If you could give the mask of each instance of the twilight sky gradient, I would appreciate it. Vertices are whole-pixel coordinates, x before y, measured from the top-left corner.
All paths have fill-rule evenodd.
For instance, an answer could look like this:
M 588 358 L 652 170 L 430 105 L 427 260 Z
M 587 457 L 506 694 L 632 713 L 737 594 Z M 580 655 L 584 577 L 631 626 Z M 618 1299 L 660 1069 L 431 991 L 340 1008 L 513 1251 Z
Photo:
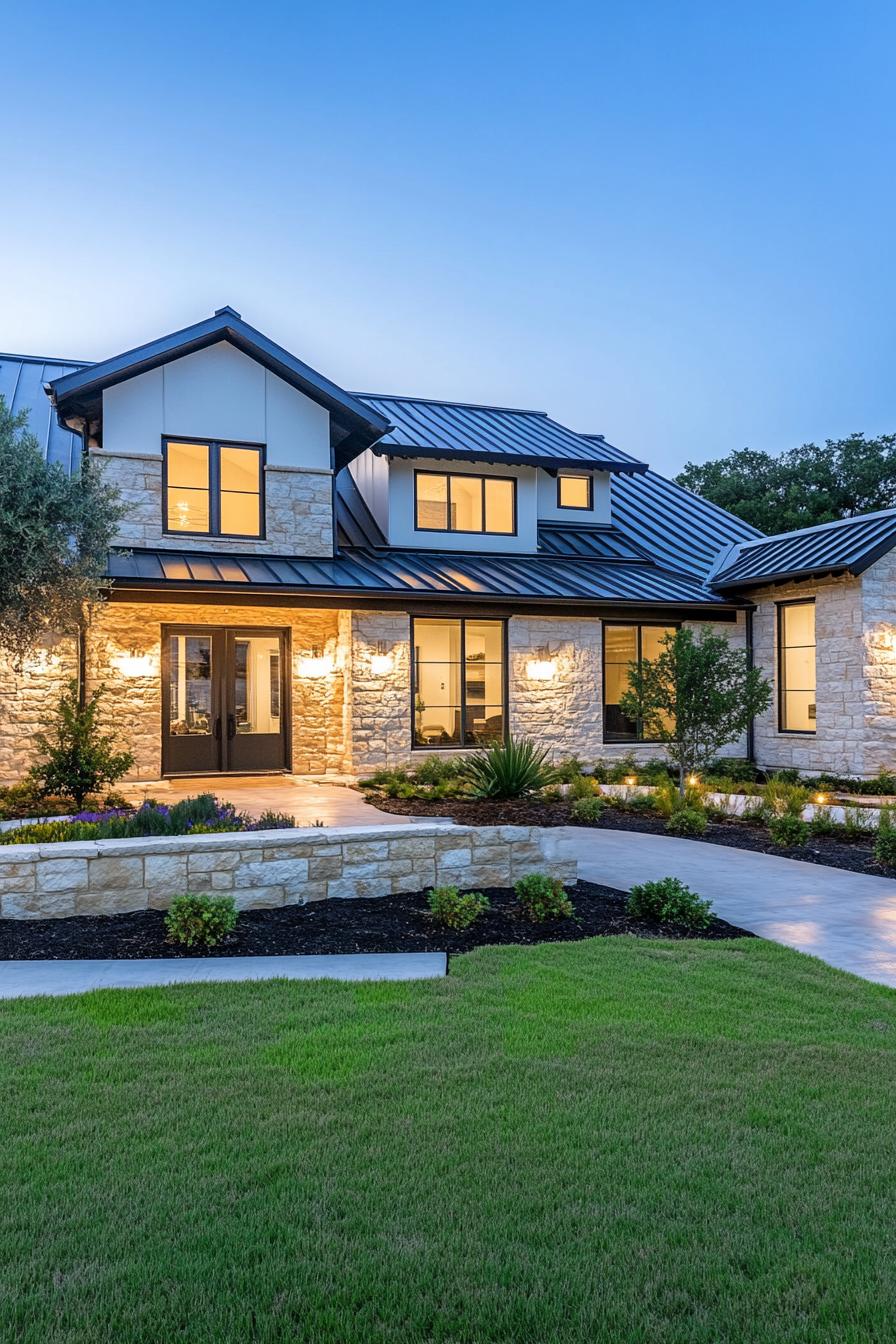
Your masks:
M 601 433 L 665 471 L 745 445 L 777 451 L 810 439 L 896 430 L 894 207 L 896 192 L 896 9 L 891 3 L 606 3 L 296 4 L 50 2 L 9 7 L 3 22 L 4 207 L 0 216 L 0 349 L 87 359 L 103 357 L 197 320 L 229 302 L 249 321 L 346 387 L 543 408 L 576 429 Z

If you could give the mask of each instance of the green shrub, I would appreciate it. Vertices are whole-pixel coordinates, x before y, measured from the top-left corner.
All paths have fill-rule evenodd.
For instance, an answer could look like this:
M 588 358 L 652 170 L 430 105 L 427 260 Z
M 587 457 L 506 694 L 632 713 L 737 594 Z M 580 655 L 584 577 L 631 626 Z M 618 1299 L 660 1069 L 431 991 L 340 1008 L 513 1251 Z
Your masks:
M 558 782 L 574 785 L 583 777 L 584 762 L 574 755 L 553 764 Z
M 456 781 L 463 772 L 464 760 L 460 758 L 437 754 L 433 754 L 426 757 L 414 770 L 414 778 L 417 783 L 428 786 L 442 785 L 450 781 Z M 399 775 L 405 772 L 394 772 Z
M 296 825 L 295 816 L 280 812 L 271 809 L 266 809 L 245 829 L 260 830 L 270 830 L 293 829 Z
M 798 816 L 788 813 L 778 816 L 772 817 L 768 824 L 769 835 L 774 845 L 781 847 L 794 847 L 803 845 L 807 842 L 810 832 L 809 825 Z
M 573 917 L 574 907 L 560 880 L 541 873 L 533 873 L 525 876 L 515 884 L 515 892 L 527 918 L 534 922 Z
M 759 771 L 754 763 L 742 758 L 731 758 L 725 757 L 714 759 L 706 770 L 706 775 L 725 777 L 740 784 L 756 782 L 759 775 Z
M 684 798 L 679 794 L 678 785 L 671 777 L 667 776 L 654 787 L 652 795 L 653 808 L 662 816 L 669 818 L 683 807 L 694 810 L 702 810 L 705 787 L 700 781 L 686 784 Z
M 635 793 L 624 797 L 620 797 L 617 804 L 622 810 L 634 813 L 646 813 L 655 811 L 654 797 L 650 794 Z
M 514 739 L 509 737 L 506 741 L 468 757 L 465 764 L 465 774 L 473 796 L 479 798 L 509 799 L 520 798 L 554 783 L 557 775 L 547 760 L 547 750 L 539 747 L 529 739 Z
M 188 947 L 201 946 L 211 947 L 219 944 L 236 925 L 237 913 L 233 897 L 228 894 L 187 893 L 174 898 L 165 917 L 165 925 L 169 941 Z
M 874 818 L 869 811 L 858 807 L 845 807 L 844 812 L 844 818 L 841 829 L 841 833 L 847 840 L 854 841 L 866 838 L 877 830 Z
M 60 806 L 54 807 L 48 803 L 47 797 L 42 791 L 37 781 L 29 776 L 19 783 L 6 787 L 0 787 L 0 820 L 36 817 L 57 811 L 64 812 L 68 810 L 67 802 L 60 800 Z
M 839 828 L 833 819 L 829 808 L 816 805 L 814 814 L 808 824 L 810 834 L 817 837 L 832 836 L 836 834 Z
M 114 751 L 114 736 L 102 733 L 99 722 L 99 705 L 107 689 L 103 686 L 98 687 L 84 704 L 80 704 L 77 679 L 72 679 L 59 699 L 54 716 L 34 738 L 42 758 L 32 769 L 31 776 L 43 792 L 72 798 L 79 810 L 88 795 L 96 793 L 104 784 L 114 783 L 124 775 L 134 762 L 131 751 Z
M 411 780 L 407 771 L 402 769 L 381 769 L 376 771 L 369 777 L 358 782 L 360 788 L 381 792 L 390 797 L 398 797 L 403 795 L 397 791 L 405 787 L 411 787 Z
M 607 782 L 621 784 L 629 777 L 638 778 L 639 768 L 633 753 L 629 752 L 617 761 L 610 763 L 607 767 Z
M 791 771 L 779 771 L 766 784 L 763 793 L 766 814 L 768 818 L 787 816 L 799 819 L 810 798 L 809 789 L 790 776 L 796 773 Z
M 468 928 L 491 906 L 488 899 L 482 892 L 467 892 L 462 894 L 456 886 L 447 885 L 431 889 L 428 900 L 431 915 L 435 921 L 452 929 L 461 930 Z
M 570 809 L 570 817 L 577 822 L 592 823 L 600 820 L 606 809 L 606 804 L 603 798 L 595 795 L 580 797 L 574 800 Z
M 876 862 L 887 868 L 896 868 L 896 831 L 888 828 L 879 832 L 874 847 L 874 857 Z
M 707 819 L 704 812 L 695 808 L 685 807 L 674 811 L 665 824 L 665 830 L 673 835 L 681 837 L 696 837 L 704 834 L 707 827 Z
M 629 893 L 627 900 L 627 912 L 635 917 L 652 919 L 692 929 L 708 928 L 713 919 L 711 902 L 701 898 L 675 877 L 666 877 L 634 886 Z
M 89 822 L 48 821 L 29 823 L 0 833 L 0 844 L 4 845 L 34 843 L 41 844 L 102 838 L 102 824 Z
M 600 789 L 593 777 L 579 774 L 569 783 L 568 798 L 573 799 L 586 799 L 595 796 Z

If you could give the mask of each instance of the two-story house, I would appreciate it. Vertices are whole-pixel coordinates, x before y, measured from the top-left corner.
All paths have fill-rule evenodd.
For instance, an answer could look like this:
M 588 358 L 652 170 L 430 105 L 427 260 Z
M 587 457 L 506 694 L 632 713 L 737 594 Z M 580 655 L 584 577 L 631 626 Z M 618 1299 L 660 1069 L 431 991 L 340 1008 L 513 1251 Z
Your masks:
M 107 706 L 136 758 L 133 777 L 266 771 L 360 773 L 434 751 L 460 751 L 522 733 L 562 754 L 593 757 L 657 751 L 618 707 L 630 662 L 654 653 L 664 632 L 681 623 L 712 624 L 753 654 L 776 685 L 775 704 L 737 751 L 755 751 L 761 763 L 868 773 L 894 761 L 892 551 L 896 520 L 891 512 L 773 539 L 661 477 L 596 434 L 578 434 L 542 412 L 345 391 L 223 307 L 210 319 L 94 365 L 0 355 L 0 392 L 15 409 L 25 408 L 50 460 L 71 471 L 83 452 L 99 458 L 129 507 L 109 563 L 110 591 L 82 642 L 60 633 L 25 668 L 2 670 L 4 713 L 0 722 L 0 778 L 14 780 L 31 762 L 31 736 L 69 677 L 108 687 Z

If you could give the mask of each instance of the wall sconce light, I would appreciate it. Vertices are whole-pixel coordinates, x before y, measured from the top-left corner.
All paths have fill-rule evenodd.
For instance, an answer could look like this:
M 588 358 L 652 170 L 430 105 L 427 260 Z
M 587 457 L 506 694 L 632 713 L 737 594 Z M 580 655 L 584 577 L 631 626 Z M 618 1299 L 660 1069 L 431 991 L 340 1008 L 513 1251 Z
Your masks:
M 29 657 L 25 659 L 22 665 L 22 670 L 28 674 L 39 674 L 57 669 L 61 663 L 61 659 L 58 654 L 49 652 L 46 648 L 41 648 Z
M 149 653 L 140 654 L 132 647 L 128 653 L 121 653 L 110 660 L 113 666 L 117 668 L 121 675 L 128 678 L 151 677 L 155 675 L 156 669 L 156 662 L 154 656 Z
M 392 652 L 385 641 L 381 640 L 372 645 L 371 660 L 371 671 L 374 676 L 388 675 L 393 669 L 394 660 Z
M 335 664 L 332 655 L 326 653 L 319 647 L 314 647 L 306 654 L 299 657 L 298 662 L 298 675 L 305 678 L 321 678 L 329 675 L 333 672 Z
M 555 678 L 557 670 L 556 659 L 552 653 L 549 646 L 544 646 L 535 650 L 535 657 L 529 660 L 526 665 L 527 676 L 530 680 L 543 681 L 551 681 Z

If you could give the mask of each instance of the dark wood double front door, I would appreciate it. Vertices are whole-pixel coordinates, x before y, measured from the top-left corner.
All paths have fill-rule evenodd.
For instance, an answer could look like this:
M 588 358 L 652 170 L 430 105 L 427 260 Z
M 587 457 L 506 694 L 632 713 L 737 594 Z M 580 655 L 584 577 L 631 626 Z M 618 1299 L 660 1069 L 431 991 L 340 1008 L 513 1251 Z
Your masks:
M 285 770 L 288 759 L 287 645 L 285 631 L 274 629 L 165 626 L 162 633 L 162 758 L 164 774 L 242 773 Z

